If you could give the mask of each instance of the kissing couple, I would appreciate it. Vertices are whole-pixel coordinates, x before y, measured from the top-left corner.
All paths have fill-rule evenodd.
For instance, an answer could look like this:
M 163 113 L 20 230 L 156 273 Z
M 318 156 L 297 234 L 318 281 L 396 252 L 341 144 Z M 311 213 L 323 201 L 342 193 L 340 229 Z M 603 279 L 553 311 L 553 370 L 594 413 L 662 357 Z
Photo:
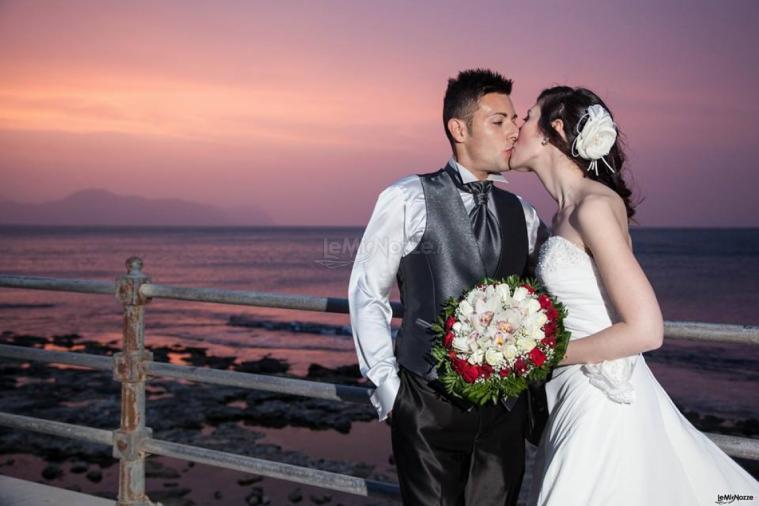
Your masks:
M 523 482 L 526 439 L 538 446 L 528 505 L 713 505 L 719 493 L 759 494 L 759 483 L 686 420 L 654 377 L 642 354 L 663 345 L 663 317 L 653 289 L 634 255 L 628 226 L 636 211 L 625 177 L 628 170 L 617 124 L 609 107 L 596 93 L 584 88 L 557 86 L 542 91 L 522 120 L 511 103 L 512 81 L 492 70 L 472 69 L 449 80 L 443 103 L 443 125 L 453 153 L 444 167 L 434 172 L 404 177 L 381 191 L 356 255 L 349 286 L 351 324 L 361 372 L 376 387 L 371 398 L 380 419 L 388 421 L 404 505 L 515 505 Z M 499 279 L 511 276 L 533 277 L 567 309 L 564 326 L 571 336 L 564 357 L 545 382 L 533 384 L 519 395 L 481 406 L 465 406 L 439 386 L 431 353 L 436 337 L 418 322 L 434 322 L 448 300 L 470 289 L 484 278 Z M 557 204 L 549 230 L 532 206 L 518 195 L 495 186 L 505 171 L 533 172 Z M 392 339 L 390 293 L 396 280 L 405 311 L 396 339 Z

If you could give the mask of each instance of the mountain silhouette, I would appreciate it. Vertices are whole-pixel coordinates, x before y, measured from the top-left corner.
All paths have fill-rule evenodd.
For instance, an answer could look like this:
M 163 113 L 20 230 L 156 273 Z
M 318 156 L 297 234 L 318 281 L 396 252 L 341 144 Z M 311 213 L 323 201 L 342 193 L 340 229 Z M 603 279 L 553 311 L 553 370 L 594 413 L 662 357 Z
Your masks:
M 137 196 L 119 195 L 103 189 L 84 189 L 59 200 L 41 203 L 24 203 L 7 200 L 0 200 L 0 224 L 47 225 L 163 225 L 190 226 L 271 225 L 270 217 L 254 206 L 230 209 L 178 199 L 162 198 L 154 199 Z

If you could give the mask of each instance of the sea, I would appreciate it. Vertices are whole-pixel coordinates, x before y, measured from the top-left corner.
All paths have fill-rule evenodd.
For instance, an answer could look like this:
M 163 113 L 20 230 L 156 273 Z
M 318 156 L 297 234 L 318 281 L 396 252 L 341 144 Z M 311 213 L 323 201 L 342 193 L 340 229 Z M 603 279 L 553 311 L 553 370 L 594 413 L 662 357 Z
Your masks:
M 154 283 L 283 294 L 346 298 L 352 263 L 362 235 L 362 228 L 227 227 L 138 227 L 0 226 L 0 274 L 111 281 L 126 273 L 125 261 L 134 255 L 143 259 L 143 270 Z M 639 228 L 632 229 L 635 254 L 656 292 L 666 320 L 759 325 L 759 229 Z M 311 363 L 334 367 L 357 363 L 347 315 L 156 299 L 147 304 L 145 315 L 145 338 L 147 346 L 180 345 L 206 348 L 209 355 L 237 356 L 239 361 L 271 357 L 288 361 L 292 375 L 305 375 Z M 645 355 L 655 375 L 680 409 L 734 421 L 759 419 L 759 345 L 667 340 L 662 349 Z M 0 331 L 45 336 L 76 333 L 88 339 L 108 344 L 121 340 L 122 310 L 113 296 L 0 288 Z M 306 428 L 288 432 L 268 431 L 269 440 L 315 456 L 353 460 L 388 468 L 390 445 L 387 425 L 375 422 L 356 423 L 349 434 L 312 436 Z M 256 322 L 253 326 L 234 325 L 239 321 Z M 183 364 L 181 355 L 170 360 Z M 390 298 L 399 300 L 396 288 Z

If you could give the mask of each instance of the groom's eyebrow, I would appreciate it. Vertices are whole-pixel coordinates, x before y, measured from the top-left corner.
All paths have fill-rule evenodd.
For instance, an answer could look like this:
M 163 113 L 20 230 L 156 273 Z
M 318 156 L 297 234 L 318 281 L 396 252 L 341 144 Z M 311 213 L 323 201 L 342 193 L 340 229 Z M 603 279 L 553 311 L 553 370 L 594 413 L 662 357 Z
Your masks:
M 502 112 L 495 112 L 490 115 L 491 116 L 495 116 L 500 115 L 506 117 L 508 120 L 509 118 L 513 119 L 518 117 L 518 116 L 515 112 L 511 117 L 508 113 Z

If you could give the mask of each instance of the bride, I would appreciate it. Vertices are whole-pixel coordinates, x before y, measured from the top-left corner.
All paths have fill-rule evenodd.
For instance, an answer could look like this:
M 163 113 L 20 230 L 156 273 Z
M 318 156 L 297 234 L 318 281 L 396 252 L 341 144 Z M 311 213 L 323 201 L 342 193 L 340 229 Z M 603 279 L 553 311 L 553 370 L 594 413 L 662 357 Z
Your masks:
M 538 449 L 529 504 L 570 506 L 619 505 L 687 505 L 719 503 L 718 495 L 759 496 L 759 483 L 684 418 L 651 373 L 641 353 L 661 347 L 663 336 L 663 319 L 654 291 L 633 254 L 628 224 L 635 212 L 624 178 L 625 158 L 610 111 L 599 97 L 587 89 L 560 86 L 543 91 L 525 119 L 511 157 L 511 170 L 534 171 L 558 205 L 550 238 L 542 245 L 536 274 L 545 287 L 565 305 L 569 313 L 564 324 L 572 336 L 566 356 L 545 387 L 550 415 Z

